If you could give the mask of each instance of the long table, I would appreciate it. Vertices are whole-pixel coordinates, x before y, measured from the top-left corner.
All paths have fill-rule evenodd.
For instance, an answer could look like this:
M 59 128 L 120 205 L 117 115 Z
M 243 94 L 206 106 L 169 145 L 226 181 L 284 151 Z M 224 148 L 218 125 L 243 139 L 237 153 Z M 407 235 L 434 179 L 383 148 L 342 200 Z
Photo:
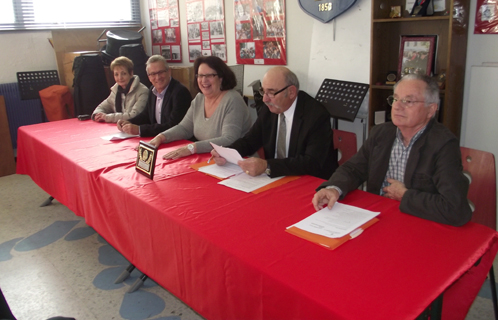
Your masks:
M 80 216 L 135 266 L 207 319 L 414 319 L 443 292 L 443 319 L 464 319 L 484 280 L 498 249 L 498 233 L 486 227 L 472 223 L 459 227 L 447 226 L 401 213 L 398 208 L 399 202 L 358 190 L 349 194 L 342 202 L 380 212 L 379 221 L 358 237 L 331 251 L 285 232 L 285 228 L 315 212 L 310 202 L 315 189 L 323 180 L 306 176 L 258 194 L 246 193 L 217 184 L 219 180 L 192 169 L 189 165 L 208 160 L 209 154 L 196 155 L 172 161 L 162 160 L 162 155 L 188 141 L 181 141 L 161 146 L 153 182 L 135 171 L 137 138 L 119 141 L 106 141 L 99 137 L 117 132 L 114 125 L 69 120 L 19 127 L 17 173 L 29 175 L 41 188 Z

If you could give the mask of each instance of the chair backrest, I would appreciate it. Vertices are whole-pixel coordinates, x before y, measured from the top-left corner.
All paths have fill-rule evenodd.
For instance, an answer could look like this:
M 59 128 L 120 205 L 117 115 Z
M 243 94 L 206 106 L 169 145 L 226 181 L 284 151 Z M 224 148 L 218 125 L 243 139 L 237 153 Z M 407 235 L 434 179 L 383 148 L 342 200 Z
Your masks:
M 469 179 L 469 186 L 468 197 L 469 203 L 473 211 L 472 221 L 489 227 L 496 231 L 496 172 L 494 155 L 491 153 L 464 147 L 461 146 L 462 162 L 464 173 Z
M 229 66 L 229 67 L 234 73 L 236 77 L 237 83 L 236 87 L 233 89 L 235 90 L 241 94 L 243 97 L 243 89 L 244 69 L 244 65 L 236 65 L 232 66 Z
M 355 133 L 343 131 L 338 129 L 332 129 L 333 131 L 334 149 L 338 149 L 338 161 L 339 165 L 341 165 L 352 157 L 357 151 L 357 141 Z

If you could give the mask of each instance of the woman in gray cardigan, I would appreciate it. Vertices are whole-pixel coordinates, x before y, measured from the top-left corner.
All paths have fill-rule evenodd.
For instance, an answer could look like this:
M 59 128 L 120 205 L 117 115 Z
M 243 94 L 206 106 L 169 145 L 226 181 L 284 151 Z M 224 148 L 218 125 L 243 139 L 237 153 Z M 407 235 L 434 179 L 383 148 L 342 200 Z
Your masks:
M 211 56 L 196 58 L 194 65 L 196 80 L 193 85 L 200 91 L 192 102 L 190 107 L 182 121 L 177 125 L 159 134 L 153 139 L 149 143 L 157 147 L 162 143 L 166 143 L 178 140 L 194 138 L 195 142 L 170 152 L 163 156 L 164 159 L 176 159 L 196 153 L 206 153 L 212 150 L 211 142 L 218 145 L 227 146 L 247 133 L 251 125 L 248 107 L 238 92 L 232 89 L 236 86 L 236 77 L 232 71 L 220 58 Z
M 101 122 L 116 123 L 119 119 L 126 120 L 134 117 L 142 111 L 146 105 L 149 91 L 147 87 L 141 83 L 139 77 L 133 74 L 133 63 L 128 57 L 119 57 L 112 61 L 110 68 L 113 73 L 116 84 L 111 87 L 111 92 L 108 98 L 98 105 L 91 116 L 94 121 Z

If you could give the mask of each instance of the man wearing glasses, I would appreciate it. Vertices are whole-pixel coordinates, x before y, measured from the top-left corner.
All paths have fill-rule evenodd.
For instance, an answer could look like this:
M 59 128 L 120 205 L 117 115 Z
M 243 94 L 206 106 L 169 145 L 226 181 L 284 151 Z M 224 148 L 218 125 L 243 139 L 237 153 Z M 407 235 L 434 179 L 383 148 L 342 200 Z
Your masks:
M 436 121 L 435 116 L 439 101 L 439 89 L 435 80 L 425 75 L 408 74 L 404 76 L 394 87 L 394 95 L 388 98 L 388 102 L 392 107 L 392 122 L 386 123 L 373 127 L 368 138 L 355 156 L 345 163 L 324 183 L 319 186 L 312 200 L 314 206 L 317 211 L 324 206 L 332 207 L 337 200 L 341 199 L 349 192 L 359 187 L 363 182 L 367 181 L 367 191 L 400 201 L 399 208 L 402 212 L 437 222 L 455 226 L 461 226 L 470 220 L 472 213 L 467 200 L 468 182 L 462 171 L 461 156 L 458 139 L 445 127 Z
M 337 153 L 333 148 L 330 116 L 325 107 L 303 91 L 299 91 L 299 82 L 295 74 L 285 67 L 274 67 L 264 75 L 260 92 L 267 108 L 262 108 L 255 123 L 244 137 L 237 140 L 228 147 L 236 149 L 243 157 L 254 155 L 262 146 L 264 153 L 264 159 L 253 156 L 238 163 L 247 175 L 255 176 L 265 173 L 271 177 L 276 177 L 288 175 L 310 175 L 327 179 L 337 167 Z M 219 166 L 225 164 L 226 160 L 222 158 L 213 149 L 212 154 L 215 161 Z
M 178 81 L 171 77 L 171 71 L 165 58 L 160 55 L 153 55 L 148 60 L 146 64 L 146 69 L 148 77 L 152 84 L 152 86 L 149 91 L 148 100 L 145 109 L 139 114 L 127 121 L 121 120 L 117 122 L 118 129 L 123 132 L 144 137 L 154 136 L 176 125 L 182 120 L 190 106 L 192 98 L 189 90 Z

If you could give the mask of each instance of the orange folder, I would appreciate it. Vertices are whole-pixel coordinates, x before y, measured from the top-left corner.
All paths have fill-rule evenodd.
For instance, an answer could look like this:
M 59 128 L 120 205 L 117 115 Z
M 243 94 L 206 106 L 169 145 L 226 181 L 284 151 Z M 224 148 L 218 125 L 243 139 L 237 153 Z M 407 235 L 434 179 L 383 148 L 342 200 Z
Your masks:
M 374 218 L 364 224 L 360 227 L 349 234 L 339 238 L 331 238 L 320 235 L 303 230 L 293 226 L 286 229 L 286 231 L 294 235 L 317 244 L 329 250 L 333 250 L 349 240 L 361 235 L 362 231 L 363 231 L 375 223 L 380 220 L 378 218 Z M 357 231 L 361 229 L 361 232 Z

